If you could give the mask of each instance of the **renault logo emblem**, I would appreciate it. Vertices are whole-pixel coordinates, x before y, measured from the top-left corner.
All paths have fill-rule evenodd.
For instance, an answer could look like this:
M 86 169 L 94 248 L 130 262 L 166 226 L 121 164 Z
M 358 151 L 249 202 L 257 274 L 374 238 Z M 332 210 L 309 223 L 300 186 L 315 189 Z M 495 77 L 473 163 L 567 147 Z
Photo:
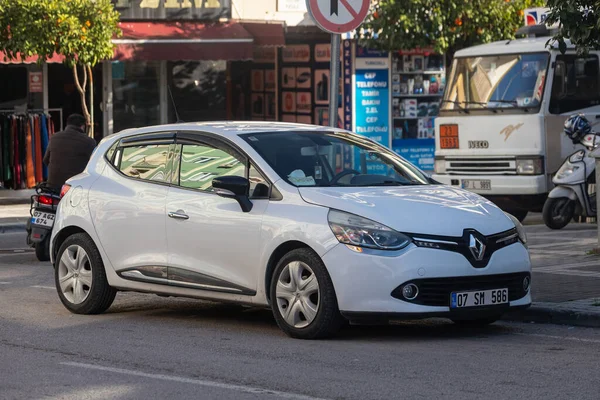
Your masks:
M 475 259 L 475 260 L 480 261 L 484 258 L 486 247 L 484 243 L 479 239 L 477 238 L 472 234 L 470 234 L 469 237 L 469 249 Z

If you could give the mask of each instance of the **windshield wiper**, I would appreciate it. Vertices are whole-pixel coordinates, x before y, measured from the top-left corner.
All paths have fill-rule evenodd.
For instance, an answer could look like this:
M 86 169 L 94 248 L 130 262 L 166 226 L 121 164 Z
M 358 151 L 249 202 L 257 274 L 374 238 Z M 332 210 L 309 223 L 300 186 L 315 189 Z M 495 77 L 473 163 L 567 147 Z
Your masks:
M 442 104 L 445 103 L 450 103 L 455 105 L 459 110 L 459 111 L 463 111 L 464 113 L 469 114 L 470 113 L 468 109 L 467 109 L 461 105 L 464 102 L 460 102 L 451 100 L 442 100 Z

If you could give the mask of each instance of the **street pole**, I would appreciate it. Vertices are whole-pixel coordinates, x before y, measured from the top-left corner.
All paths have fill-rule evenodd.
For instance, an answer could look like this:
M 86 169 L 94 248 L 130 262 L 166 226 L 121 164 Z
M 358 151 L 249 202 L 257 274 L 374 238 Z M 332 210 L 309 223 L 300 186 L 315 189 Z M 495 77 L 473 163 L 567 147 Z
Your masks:
M 341 34 L 331 34 L 331 50 L 330 73 L 330 88 L 329 111 L 329 127 L 337 127 L 338 113 L 339 82 L 340 68 L 339 69 L 340 60 L 340 52 Z

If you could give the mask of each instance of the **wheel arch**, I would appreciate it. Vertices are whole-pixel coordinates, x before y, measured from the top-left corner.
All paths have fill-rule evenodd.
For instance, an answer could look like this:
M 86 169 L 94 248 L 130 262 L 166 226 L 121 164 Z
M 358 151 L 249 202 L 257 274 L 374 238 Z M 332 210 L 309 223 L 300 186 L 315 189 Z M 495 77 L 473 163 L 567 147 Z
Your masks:
M 265 293 L 267 301 L 270 303 L 270 290 L 269 290 L 272 278 L 273 273 L 276 267 L 279 262 L 285 255 L 291 251 L 298 249 L 304 248 L 309 249 L 316 254 L 318 254 L 312 247 L 305 243 L 301 241 L 297 240 L 290 240 L 280 244 L 271 254 L 267 263 L 265 274 Z
M 52 259 L 55 264 L 56 262 L 56 257 L 60 248 L 66 239 L 74 235 L 80 233 L 85 233 L 88 237 L 92 238 L 92 236 L 85 230 L 79 226 L 71 225 L 63 228 L 58 232 L 54 238 L 52 249 Z

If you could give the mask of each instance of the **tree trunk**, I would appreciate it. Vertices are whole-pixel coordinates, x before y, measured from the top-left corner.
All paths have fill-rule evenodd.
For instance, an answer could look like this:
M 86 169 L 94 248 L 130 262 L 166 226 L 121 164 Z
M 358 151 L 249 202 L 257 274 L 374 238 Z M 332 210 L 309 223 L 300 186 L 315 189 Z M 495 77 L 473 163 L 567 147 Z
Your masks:
M 86 90 L 88 78 L 88 72 L 85 66 L 83 68 L 83 85 L 80 80 L 77 65 L 73 65 L 73 73 L 76 87 L 80 95 L 82 106 L 83 116 L 84 114 L 89 133 L 89 128 L 91 127 L 90 114 L 87 107 Z
M 89 132 L 89 136 L 94 139 L 94 122 L 95 124 L 94 115 L 94 88 L 93 71 L 90 65 L 86 66 L 88 72 L 89 80 L 90 102 L 89 111 L 90 109 L 90 116 L 91 122 Z

